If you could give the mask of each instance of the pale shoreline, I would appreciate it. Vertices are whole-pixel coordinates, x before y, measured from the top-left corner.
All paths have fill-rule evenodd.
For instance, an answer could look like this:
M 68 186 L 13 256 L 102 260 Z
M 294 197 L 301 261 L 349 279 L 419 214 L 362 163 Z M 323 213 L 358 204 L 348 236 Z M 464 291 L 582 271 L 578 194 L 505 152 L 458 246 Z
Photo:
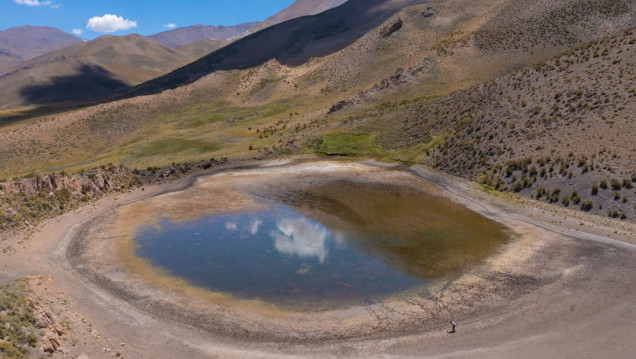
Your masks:
M 390 316 L 395 316 L 396 307 L 378 307 L 373 313 L 377 319 L 350 323 L 349 328 L 374 326 L 376 330 L 365 334 L 340 332 L 330 338 L 318 335 L 314 339 L 308 338 L 301 344 L 289 343 L 292 338 L 259 336 L 242 331 L 218 336 L 189 321 L 163 320 L 156 312 L 140 309 L 138 304 L 149 299 L 143 296 L 136 297 L 137 305 L 120 299 L 110 291 L 78 277 L 65 260 L 66 246 L 78 224 L 102 215 L 121 204 L 134 202 L 159 194 L 188 187 L 194 179 L 186 179 L 176 183 L 103 199 L 91 205 L 43 224 L 23 250 L 2 257 L 4 266 L 3 274 L 14 279 L 29 274 L 50 275 L 55 278 L 47 286 L 69 298 L 72 303 L 66 310 L 82 313 L 101 334 L 99 339 L 89 340 L 74 347 L 67 345 L 67 350 L 87 352 L 91 357 L 101 357 L 105 338 L 115 338 L 112 342 L 126 342 L 124 355 L 131 357 L 313 357 L 409 357 L 505 357 L 514 351 L 516 357 L 579 357 L 589 352 L 594 357 L 626 357 L 636 346 L 629 338 L 636 334 L 636 315 L 632 309 L 636 290 L 632 286 L 636 277 L 634 238 L 627 233 L 629 243 L 595 234 L 584 234 L 564 228 L 558 228 L 562 235 L 552 231 L 555 225 L 528 214 L 532 209 L 474 190 L 469 184 L 422 169 L 414 169 L 417 174 L 447 188 L 451 198 L 490 217 L 516 224 L 518 231 L 541 236 L 520 242 L 499 260 L 490 264 L 494 271 L 477 273 L 454 292 L 445 293 L 442 302 L 453 306 L 429 313 L 427 324 L 399 316 L 398 320 L 410 323 L 406 329 L 391 326 Z M 449 316 L 458 321 L 458 333 L 453 336 L 445 333 Z M 515 295 L 507 296 L 496 290 L 519 288 Z M 482 285 L 502 282 L 504 287 L 491 287 L 492 292 Z M 299 332 L 298 328 L 282 326 L 281 332 Z M 454 293 L 471 293 L 463 298 L 453 298 Z M 471 307 L 475 303 L 487 303 L 476 309 Z M 614 337 L 611 347 L 606 340 L 608 336 Z M 497 278 L 486 278 L 494 273 L 502 274 Z M 254 325 L 263 325 L 255 319 Z

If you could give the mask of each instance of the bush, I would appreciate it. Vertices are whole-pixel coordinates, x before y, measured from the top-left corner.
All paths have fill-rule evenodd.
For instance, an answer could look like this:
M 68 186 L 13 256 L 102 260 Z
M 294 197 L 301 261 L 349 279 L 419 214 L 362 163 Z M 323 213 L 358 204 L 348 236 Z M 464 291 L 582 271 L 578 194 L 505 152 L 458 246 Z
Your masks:
M 596 184 L 595 183 L 592 187 L 592 191 L 591 194 L 593 195 L 597 195 L 599 190 L 599 186 Z
M 615 191 L 614 194 L 613 199 L 615 200 L 619 200 L 621 197 L 619 192 L 617 191 Z
M 608 184 L 606 180 L 602 180 L 600 183 L 600 187 L 605 190 L 606 189 L 608 188 Z
M 559 201 L 560 196 L 560 192 L 561 192 L 560 188 L 555 188 L 552 192 L 550 196 L 550 203 L 554 203 Z
M 620 190 L 622 188 L 622 184 L 619 180 L 613 179 L 611 181 L 611 185 L 612 189 L 616 190 Z
M 593 207 L 593 202 L 589 200 L 582 202 L 580 208 L 584 211 L 590 211 Z
M 536 191 L 536 199 L 541 199 L 542 196 L 546 194 L 546 189 L 542 187 L 538 187 Z
M 570 200 L 568 196 L 564 196 L 562 200 L 562 204 L 567 207 L 569 206 L 570 202 Z
M 631 189 L 632 187 L 632 180 L 630 179 L 624 179 L 622 185 L 623 187 L 627 189 Z

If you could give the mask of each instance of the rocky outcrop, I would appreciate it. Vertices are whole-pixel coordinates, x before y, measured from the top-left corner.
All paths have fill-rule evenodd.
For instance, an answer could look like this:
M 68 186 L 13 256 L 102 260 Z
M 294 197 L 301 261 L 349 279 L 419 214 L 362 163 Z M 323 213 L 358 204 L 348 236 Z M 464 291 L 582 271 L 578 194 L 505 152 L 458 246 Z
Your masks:
M 45 331 L 44 335 L 42 338 L 42 343 L 40 347 L 43 352 L 51 354 L 61 349 L 61 337 L 64 333 L 62 328 L 51 311 L 36 300 L 32 298 L 27 298 L 34 311 L 34 316 L 33 325 L 37 328 Z
M 19 179 L 11 182 L 3 183 L 1 188 L 0 195 L 4 192 L 18 193 L 22 192 L 30 196 L 34 196 L 43 193 L 53 192 L 66 189 L 73 194 L 93 195 L 114 190 L 119 183 L 129 180 L 132 172 L 123 166 L 115 167 L 109 167 L 100 168 L 81 174 L 72 176 L 64 174 L 52 174 Z

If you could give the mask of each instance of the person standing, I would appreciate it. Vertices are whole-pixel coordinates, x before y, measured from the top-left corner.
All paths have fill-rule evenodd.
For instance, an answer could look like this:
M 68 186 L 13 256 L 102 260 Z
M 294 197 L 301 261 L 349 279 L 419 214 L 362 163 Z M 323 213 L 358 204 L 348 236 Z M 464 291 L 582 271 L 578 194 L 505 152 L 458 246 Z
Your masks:
M 450 322 L 450 323 L 452 327 L 451 331 L 448 333 L 455 333 L 456 331 L 456 323 L 453 321 Z

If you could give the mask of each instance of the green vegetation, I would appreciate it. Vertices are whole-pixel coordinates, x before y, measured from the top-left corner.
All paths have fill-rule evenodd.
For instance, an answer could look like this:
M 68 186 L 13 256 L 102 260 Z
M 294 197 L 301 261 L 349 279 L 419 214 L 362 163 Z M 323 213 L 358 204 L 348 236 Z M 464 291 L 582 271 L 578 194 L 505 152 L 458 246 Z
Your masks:
M 330 134 L 316 141 L 315 148 L 317 153 L 332 156 L 332 155 L 353 156 L 374 156 L 380 154 L 380 151 L 375 142 L 375 135 L 371 134 L 367 135 L 359 134 L 333 133 L 335 134 Z
M 34 312 L 24 296 L 6 287 L 0 287 L 0 294 L 0 327 L 0 357 L 9 359 L 18 358 L 29 358 L 29 347 L 35 347 L 37 344 L 37 337 L 32 326 L 34 318 Z
M 212 141 L 186 139 L 180 138 L 175 138 L 173 139 L 165 139 L 156 141 L 144 146 L 139 150 L 134 152 L 134 157 L 148 157 L 160 155 L 180 154 L 185 152 L 190 153 L 202 154 L 215 151 L 219 148 L 218 144 Z
M 29 196 L 22 192 L 16 194 L 10 193 L 6 193 L 0 200 L 5 203 L 5 206 L 11 208 L 11 212 L 3 211 L 0 210 L 0 230 L 12 228 L 26 221 L 33 224 L 51 215 L 58 215 L 67 210 L 71 209 L 75 206 L 72 201 L 70 192 L 66 189 L 54 192 L 51 197 L 43 192 L 36 196 Z

